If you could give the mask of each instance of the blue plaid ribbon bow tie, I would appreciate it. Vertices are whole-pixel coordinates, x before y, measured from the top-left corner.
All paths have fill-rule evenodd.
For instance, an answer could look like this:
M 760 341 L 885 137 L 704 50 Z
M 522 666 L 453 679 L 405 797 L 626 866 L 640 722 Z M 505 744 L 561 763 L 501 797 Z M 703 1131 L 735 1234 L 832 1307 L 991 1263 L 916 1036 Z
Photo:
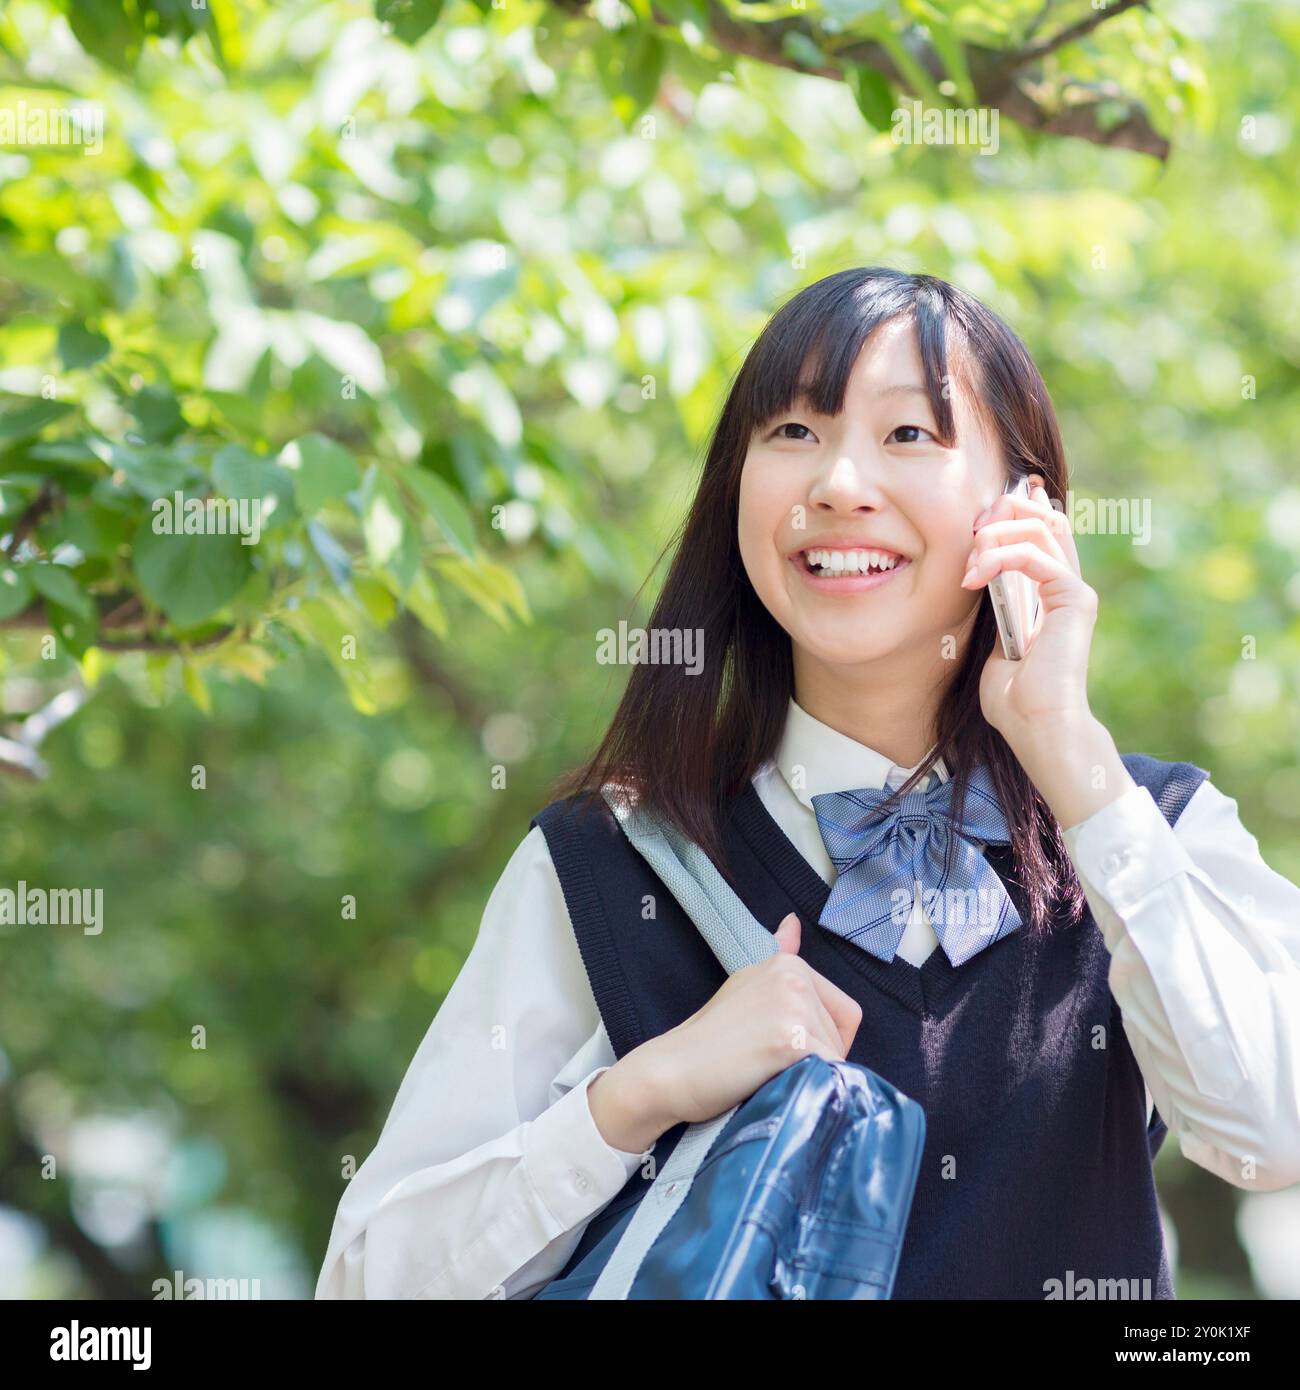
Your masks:
M 893 959 L 912 913 L 914 889 L 919 891 L 926 914 L 951 964 L 956 967 L 1023 924 L 1001 881 L 981 853 L 981 843 L 1009 843 L 1008 825 L 985 766 L 971 772 L 962 819 L 954 831 L 950 826 L 953 780 L 942 781 L 925 792 L 911 791 L 898 798 L 893 809 L 883 813 L 878 808 L 892 793 L 891 787 L 818 794 L 811 798 L 824 844 L 839 874 L 818 923 L 887 963 Z M 951 843 L 952 855 L 945 872 L 945 860 Z

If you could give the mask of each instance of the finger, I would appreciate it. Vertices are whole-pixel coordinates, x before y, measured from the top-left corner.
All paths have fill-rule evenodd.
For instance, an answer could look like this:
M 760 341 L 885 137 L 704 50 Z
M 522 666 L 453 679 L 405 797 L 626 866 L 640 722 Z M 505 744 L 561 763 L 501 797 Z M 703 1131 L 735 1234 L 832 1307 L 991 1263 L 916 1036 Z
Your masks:
M 1052 530 L 1041 517 L 1033 517 L 987 523 L 976 533 L 968 567 L 982 551 L 998 546 L 1019 541 L 1027 541 L 1037 544 L 1063 563 L 1068 564 L 1069 560 Z
M 802 1039 L 802 1046 L 794 1049 L 797 1054 L 804 1055 L 809 1051 L 814 1051 L 828 1060 L 841 1060 L 846 1057 L 848 1049 L 844 1046 L 840 1032 L 829 1015 L 814 995 L 812 1006 L 812 1016 L 805 1026 Z
M 1051 509 L 1051 518 L 1048 523 L 1062 548 L 1069 563 L 1076 573 L 1081 576 L 1081 566 L 1073 534 L 1073 529 L 1069 519 L 1063 508 L 1055 507 L 1046 489 L 1040 482 L 1036 487 L 1031 487 L 1031 499 L 1045 503 Z
M 988 516 L 974 528 L 977 534 L 994 521 L 1034 517 L 1040 517 L 1061 546 L 1064 557 L 1076 574 L 1081 577 L 1081 567 L 1069 519 L 1063 510 L 1055 506 L 1042 483 L 1040 474 L 1031 474 L 1031 493 L 1028 498 L 1004 494 L 1000 495 L 988 512 Z
M 833 1029 L 832 1035 L 841 1040 L 844 1056 L 849 1052 L 862 1016 L 861 1006 L 851 996 L 814 970 L 810 973 L 819 1002 L 824 1010 Z
M 1052 557 L 1035 544 L 1023 542 L 989 550 L 980 555 L 964 577 L 961 586 L 970 589 L 983 587 L 998 573 L 1011 570 L 1023 573 L 1042 586 L 1055 583 L 1057 588 L 1051 591 L 1039 590 L 1045 606 L 1059 607 L 1065 596 L 1083 588 L 1081 577 L 1066 565 Z
M 825 1046 L 842 1048 L 838 1055 L 844 1056 L 848 1049 L 841 1027 L 824 1001 L 821 986 L 836 988 L 805 963 L 801 962 L 800 984 L 806 987 L 806 993 L 802 994 L 803 1036 L 797 1041 L 791 1038 L 791 1045 L 798 1048 L 811 1046 L 812 1041 L 818 1040 Z M 833 1000 L 836 1011 L 843 1013 L 843 1003 Z
M 798 956 L 801 942 L 801 923 L 796 913 L 790 913 L 780 923 L 774 935 L 779 952 Z

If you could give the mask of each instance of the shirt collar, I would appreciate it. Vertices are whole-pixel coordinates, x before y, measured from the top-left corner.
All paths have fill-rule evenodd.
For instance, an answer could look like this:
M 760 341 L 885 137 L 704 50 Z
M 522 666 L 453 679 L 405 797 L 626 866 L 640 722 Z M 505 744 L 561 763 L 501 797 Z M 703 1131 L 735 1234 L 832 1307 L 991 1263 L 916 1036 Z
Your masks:
M 795 797 L 812 811 L 812 796 L 828 792 L 900 786 L 919 764 L 904 768 L 892 763 L 886 756 L 814 718 L 791 698 L 784 730 L 773 761 Z M 940 781 L 948 780 L 949 772 L 941 759 L 933 771 L 914 789 L 922 791 L 933 785 L 936 770 Z

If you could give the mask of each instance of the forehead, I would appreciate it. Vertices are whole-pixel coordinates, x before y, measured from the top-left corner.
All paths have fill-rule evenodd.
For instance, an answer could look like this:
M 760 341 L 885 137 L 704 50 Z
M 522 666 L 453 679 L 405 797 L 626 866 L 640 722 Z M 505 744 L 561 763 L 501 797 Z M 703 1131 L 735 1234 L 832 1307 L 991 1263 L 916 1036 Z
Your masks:
M 850 372 L 846 385 L 846 400 L 855 399 L 859 402 L 893 401 L 899 404 L 928 407 L 930 398 L 914 323 L 910 316 L 881 324 L 862 346 Z M 949 324 L 945 337 L 948 380 L 940 383 L 941 390 L 946 386 L 959 420 L 974 413 L 977 403 L 971 400 L 969 364 L 960 333 Z M 815 396 L 819 365 L 813 353 L 800 369 L 795 398 L 809 404 Z

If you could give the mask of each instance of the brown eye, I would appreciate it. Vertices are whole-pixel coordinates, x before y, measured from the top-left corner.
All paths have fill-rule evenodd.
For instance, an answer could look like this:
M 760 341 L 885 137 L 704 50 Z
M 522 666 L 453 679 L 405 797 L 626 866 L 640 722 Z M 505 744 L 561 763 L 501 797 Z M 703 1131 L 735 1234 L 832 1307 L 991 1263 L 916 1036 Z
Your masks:
M 922 442 L 917 436 L 922 434 L 933 441 L 933 436 L 929 431 L 917 426 L 899 426 L 892 432 L 890 437 L 897 443 L 906 444 Z M 913 436 L 905 438 L 895 438 L 900 435 Z
M 769 437 L 793 440 L 798 437 L 782 433 L 789 429 L 804 430 L 811 437 L 811 432 L 808 427 L 796 422 L 790 421 L 782 424 L 777 427 Z

